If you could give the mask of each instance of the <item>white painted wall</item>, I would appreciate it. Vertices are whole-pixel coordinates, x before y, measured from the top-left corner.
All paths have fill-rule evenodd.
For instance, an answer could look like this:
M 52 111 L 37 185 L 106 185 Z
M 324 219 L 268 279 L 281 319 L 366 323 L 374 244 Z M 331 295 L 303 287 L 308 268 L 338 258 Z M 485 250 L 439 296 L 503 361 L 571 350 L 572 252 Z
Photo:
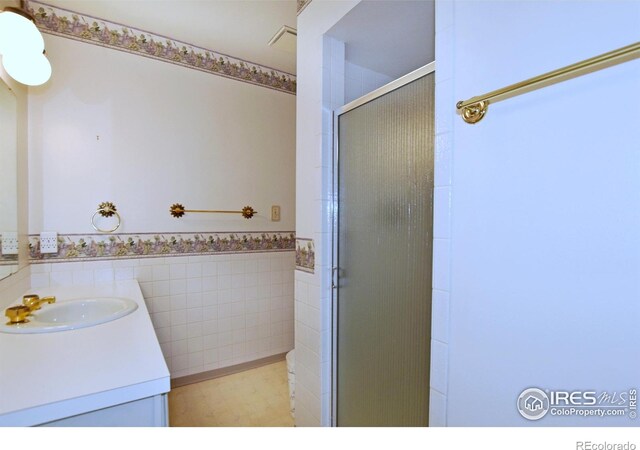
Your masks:
M 46 49 L 54 69 L 49 83 L 29 90 L 30 156 L 30 233 L 47 230 L 69 233 L 94 232 L 89 221 L 99 203 L 108 200 L 115 203 L 123 219 L 119 232 L 188 231 L 246 231 L 293 230 L 295 226 L 295 142 L 295 96 L 143 57 L 45 34 Z M 168 207 L 176 201 L 192 209 L 240 209 L 247 204 L 253 206 L 260 214 L 249 221 L 237 216 L 192 214 L 176 220 L 169 215 Z M 281 222 L 270 222 L 271 205 L 281 205 Z
M 451 316 L 440 358 L 450 361 L 440 377 L 446 425 L 539 426 L 638 425 L 626 418 L 556 418 L 548 416 L 537 422 L 527 422 L 516 411 L 516 399 L 523 389 L 533 386 L 550 389 L 622 391 L 638 385 L 640 366 L 638 355 L 640 307 L 640 178 L 637 171 L 640 166 L 640 119 L 636 113 L 640 94 L 640 63 L 639 59 L 493 105 L 484 120 L 473 126 L 464 123 L 454 112 L 455 102 L 627 45 L 640 40 L 640 2 L 565 2 L 439 1 L 437 8 L 437 81 L 438 149 L 443 187 L 450 178 L 451 225 L 443 224 L 434 249 L 434 286 L 443 299 L 443 318 Z M 436 206 L 436 216 L 448 207 L 448 192 Z

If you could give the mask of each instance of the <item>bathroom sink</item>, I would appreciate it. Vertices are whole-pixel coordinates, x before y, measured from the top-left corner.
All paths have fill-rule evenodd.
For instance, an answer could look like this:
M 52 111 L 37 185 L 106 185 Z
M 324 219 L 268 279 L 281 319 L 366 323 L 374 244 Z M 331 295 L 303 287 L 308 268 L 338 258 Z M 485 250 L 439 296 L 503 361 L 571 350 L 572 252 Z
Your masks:
M 28 323 L 9 325 L 3 323 L 0 328 L 1 332 L 18 334 L 31 333 L 47 333 L 89 327 L 112 321 L 123 317 L 135 311 L 138 307 L 136 302 L 127 298 L 113 297 L 94 297 L 62 301 L 49 305 L 45 305 L 39 310 L 33 312 Z

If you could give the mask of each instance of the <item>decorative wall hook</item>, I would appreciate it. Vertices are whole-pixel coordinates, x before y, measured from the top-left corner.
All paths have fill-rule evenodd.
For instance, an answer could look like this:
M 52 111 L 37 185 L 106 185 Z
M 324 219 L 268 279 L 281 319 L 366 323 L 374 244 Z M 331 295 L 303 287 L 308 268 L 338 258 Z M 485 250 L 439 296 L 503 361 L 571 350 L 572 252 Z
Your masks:
M 97 212 L 103 217 L 111 217 L 115 214 L 117 214 L 117 209 L 115 205 L 111 202 L 103 202 L 98 205 L 98 208 Z

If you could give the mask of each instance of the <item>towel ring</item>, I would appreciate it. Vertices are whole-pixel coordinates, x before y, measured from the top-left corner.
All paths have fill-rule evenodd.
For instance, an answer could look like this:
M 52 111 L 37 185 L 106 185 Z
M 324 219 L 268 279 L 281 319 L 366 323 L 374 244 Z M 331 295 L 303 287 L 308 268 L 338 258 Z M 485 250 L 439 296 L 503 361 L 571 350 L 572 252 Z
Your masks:
M 94 229 L 99 232 L 106 233 L 111 233 L 115 231 L 120 227 L 121 221 L 121 217 L 117 211 L 116 206 L 111 202 L 103 202 L 98 205 L 98 208 L 91 218 L 91 223 Z M 97 215 L 104 217 L 111 217 L 115 215 L 117 219 L 117 223 L 115 227 L 107 230 L 99 228 L 96 224 L 95 221 Z

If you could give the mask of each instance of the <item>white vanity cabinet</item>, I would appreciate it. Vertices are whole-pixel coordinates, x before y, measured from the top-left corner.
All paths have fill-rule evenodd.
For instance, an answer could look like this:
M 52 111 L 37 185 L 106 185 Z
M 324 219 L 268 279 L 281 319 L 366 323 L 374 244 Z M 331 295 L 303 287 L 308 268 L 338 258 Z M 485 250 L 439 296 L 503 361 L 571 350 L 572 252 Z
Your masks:
M 45 427 L 93 427 L 97 426 L 104 427 L 164 427 L 169 425 L 168 420 L 168 399 L 167 393 L 142 399 L 62 419 L 39 425 Z
M 4 362 L 0 364 L 0 426 L 119 426 L 168 426 L 168 393 L 170 389 L 170 376 L 137 281 L 131 280 L 106 285 L 87 287 L 60 287 L 37 289 L 30 293 L 46 296 L 54 295 L 59 303 L 67 300 L 105 297 L 116 297 L 134 300 L 138 305 L 137 309 L 128 315 L 109 322 L 84 328 L 49 333 L 21 334 L 0 333 L 0 352 Z

